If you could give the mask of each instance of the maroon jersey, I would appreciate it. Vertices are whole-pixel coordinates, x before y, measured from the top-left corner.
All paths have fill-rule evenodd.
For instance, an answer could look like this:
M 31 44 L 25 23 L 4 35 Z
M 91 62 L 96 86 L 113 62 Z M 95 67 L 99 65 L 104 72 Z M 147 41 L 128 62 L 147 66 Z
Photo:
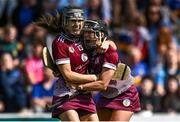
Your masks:
M 87 54 L 86 54 L 82 45 L 82 42 L 79 41 L 74 39 L 75 40 L 70 39 L 65 35 L 63 33 L 61 34 L 53 41 L 52 48 L 53 56 L 54 60 L 57 65 L 59 64 L 63 64 L 70 63 L 71 65 L 72 71 L 73 71 L 84 74 L 85 73 L 87 72 L 87 66 L 89 62 Z
M 100 91 L 100 95 L 99 99 L 96 104 L 98 108 L 109 108 L 114 110 L 118 110 L 133 111 L 133 112 L 141 110 L 140 109 L 140 103 L 137 90 L 135 86 L 133 84 L 132 86 L 133 80 L 133 78 L 130 74 L 129 77 L 127 80 L 111 80 L 109 83 L 106 91 Z M 116 67 L 119 61 L 117 52 L 110 46 L 106 53 L 104 54 L 96 54 L 92 55 L 91 68 L 91 73 L 93 73 L 97 74 L 101 73 L 103 67 L 104 67 L 116 70 Z
M 116 70 L 117 65 L 119 62 L 118 54 L 114 48 L 110 46 L 109 46 L 108 50 L 103 54 L 98 54 L 94 52 L 94 54 L 92 54 L 91 59 L 90 71 L 91 73 L 100 74 L 102 70 L 103 66 L 104 67 Z
M 66 35 L 62 33 L 53 41 L 52 46 L 52 52 L 53 58 L 54 60 L 57 65 L 62 64 L 70 63 L 71 65 L 71 70 L 75 72 L 83 74 L 87 73 L 87 72 L 89 61 L 87 54 L 85 52 L 81 42 L 79 40 L 75 39 L 71 39 Z M 57 82 L 54 94 L 60 96 L 58 95 L 63 96 L 67 94 L 71 94 L 76 90 L 68 88 L 67 88 L 63 78 L 60 78 Z
M 91 61 L 91 67 L 90 72 L 96 74 L 100 74 L 102 70 L 103 67 L 105 67 L 107 68 L 116 70 L 116 67 L 119 62 L 118 54 L 110 45 L 106 53 L 105 51 L 105 54 L 92 54 Z M 124 92 L 133 84 L 133 80 L 134 80 L 132 76 L 130 74 L 129 77 L 127 80 L 111 80 L 109 83 L 106 91 L 102 91 L 100 92 L 101 94 L 102 95 L 107 98 L 113 98 Z

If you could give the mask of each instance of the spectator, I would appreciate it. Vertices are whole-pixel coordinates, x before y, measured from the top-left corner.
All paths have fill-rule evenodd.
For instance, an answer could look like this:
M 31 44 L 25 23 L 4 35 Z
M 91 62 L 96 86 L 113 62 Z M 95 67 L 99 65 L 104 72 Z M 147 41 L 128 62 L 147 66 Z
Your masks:
M 158 33 L 158 29 L 160 24 L 161 16 L 160 11 L 160 7 L 154 6 L 149 6 L 149 9 L 148 7 L 146 16 L 147 21 L 147 25 L 150 35 L 151 40 L 150 40 L 148 44 L 149 60 L 149 64 L 151 72 L 154 75 L 156 73 L 156 69 L 153 68 L 156 68 L 156 60 L 153 60 L 157 58 L 157 44 L 156 42 Z
M 5 111 L 5 110 L 4 99 L 3 101 L 4 97 L 4 94 L 2 88 L 0 91 L 0 113 Z M 0 85 L 0 87 L 1 87 L 1 86 Z
M 0 113 L 4 111 L 5 107 L 4 108 L 4 104 L 1 100 L 0 103 Z
M 11 17 L 14 10 L 17 5 L 17 0 L 0 0 L 0 26 L 4 27 L 5 25 L 10 24 L 11 24 L 12 20 Z
M 84 7 L 86 2 L 88 1 L 86 0 L 59 0 L 58 7 L 58 8 L 62 8 L 66 6 L 75 6 Z
M 113 27 L 114 29 L 115 27 L 115 29 L 120 27 L 121 21 L 121 8 L 122 10 L 121 3 L 120 4 L 121 0 L 111 0 L 112 15 L 112 23 L 111 23 Z
M 43 63 L 41 57 L 43 46 L 41 42 L 37 40 L 37 42 L 36 40 L 33 44 L 33 55 L 25 60 L 25 69 L 27 74 L 27 78 L 29 79 L 30 84 L 35 85 L 43 81 L 44 80 L 43 69 L 44 71 L 43 67 L 44 69 Z
M 45 68 L 44 73 L 45 77 L 44 75 L 45 78 L 43 82 L 39 83 L 35 86 L 33 87 L 32 94 L 32 99 L 33 107 L 35 112 L 44 112 L 45 110 L 45 106 L 46 104 L 50 104 L 52 101 L 53 91 L 55 80 L 53 76 L 53 74 L 51 70 L 47 68 Z
M 87 17 L 90 19 L 97 20 L 98 19 L 102 19 L 103 18 L 102 9 L 102 0 L 88 0 L 87 3 L 88 7 L 87 8 Z
M 18 5 L 13 12 L 12 16 L 11 20 L 12 18 L 12 23 L 16 26 L 19 32 L 19 35 L 22 34 L 23 30 L 32 22 L 39 18 L 41 14 L 41 7 L 40 9 L 37 3 L 37 0 L 19 0 L 18 3 Z
M 162 0 L 148 0 L 150 1 L 150 5 L 157 6 L 161 6 L 163 2 Z
M 43 13 L 46 13 L 51 12 L 58 8 L 58 0 L 43 0 L 42 7 L 43 5 Z
M 162 107 L 165 113 L 166 112 L 171 113 L 175 113 L 180 112 L 180 89 L 177 77 L 174 74 L 173 76 L 169 76 L 167 79 L 167 92 L 165 96 L 164 97 L 163 102 L 164 100 L 163 105 L 163 107 Z
M 126 63 L 125 61 L 127 56 L 128 50 L 128 49 L 132 47 L 132 38 L 133 40 L 132 33 L 131 32 L 123 31 L 121 32 L 120 32 L 117 43 L 118 49 L 118 54 L 121 60 L 121 62 Z
M 165 0 L 165 2 L 169 7 L 171 10 L 178 10 L 180 7 L 180 1 L 178 0 Z
M 179 9 L 175 10 L 177 9 L 173 10 L 171 14 L 172 18 L 170 19 L 172 19 L 174 23 L 173 28 L 173 33 L 176 37 L 177 41 L 177 45 L 179 45 L 180 45 L 180 33 L 179 35 L 180 31 L 180 14 Z M 180 3 L 180 2 L 179 1 L 179 3 Z M 179 47 L 180 47 L 180 46 L 179 46 Z
M 155 81 L 156 81 L 157 85 L 157 90 L 158 94 L 162 95 L 162 97 L 165 93 L 165 89 L 164 88 L 166 87 L 164 87 L 166 83 L 167 76 L 170 75 L 180 75 L 180 70 L 178 62 L 178 55 L 176 47 L 173 51 L 173 49 L 169 50 L 167 50 L 165 57 L 165 61 L 163 66 L 157 74 Z
M 0 27 L 0 39 L 1 41 L 4 37 L 4 33 L 3 28 Z
M 178 0 L 166 0 L 167 5 L 166 9 L 169 11 L 164 11 L 165 15 L 164 13 L 165 17 L 163 18 L 168 18 L 164 20 L 168 21 L 165 23 L 169 22 L 168 25 L 170 22 L 171 27 L 170 28 L 173 32 L 173 36 L 176 36 L 172 39 L 176 40 L 177 45 L 180 45 L 180 33 L 179 35 L 180 29 L 180 20 L 179 22 L 180 14 L 179 10 L 180 8 L 180 1 Z
M 35 41 L 39 41 L 42 42 L 50 35 L 46 32 L 48 31 L 44 29 L 36 26 L 33 24 L 28 25 L 26 28 L 25 28 L 22 36 L 21 37 L 21 42 L 23 46 L 23 51 L 25 52 L 22 52 L 22 58 L 24 58 L 31 57 L 33 54 L 32 55 L 33 51 L 32 46 Z
M 134 45 L 140 49 L 142 53 L 142 60 L 146 61 L 147 63 L 148 59 L 148 44 L 151 39 L 149 32 L 149 31 L 146 26 L 147 24 L 145 17 L 142 13 L 138 13 L 140 14 L 138 15 L 136 21 L 135 19 L 136 25 L 137 27 L 135 28 L 134 33 L 135 37 L 134 41 Z
M 17 37 L 17 31 L 16 27 L 15 27 L 11 25 L 10 26 L 6 26 L 4 29 L 4 36 L 2 37 L 5 37 L 1 40 L 0 41 L 0 53 L 6 52 L 11 53 L 13 57 L 18 57 L 18 53 L 17 40 L 16 41 Z
M 18 112 L 22 111 L 26 109 L 26 98 L 21 82 L 22 84 L 21 77 L 22 79 L 21 72 L 19 70 L 14 67 L 14 61 L 11 54 L 7 53 L 3 53 L 5 54 L 1 55 L 1 61 L 0 78 L 0 86 L 3 92 L 4 97 L 5 111 L 6 112 Z
M 161 103 L 160 99 L 161 100 L 157 95 L 155 91 L 155 84 L 152 78 L 148 76 L 146 76 L 142 78 L 140 87 L 138 88 L 140 89 L 139 92 L 140 99 L 141 103 L 141 109 L 145 111 L 156 112 L 160 111 L 160 101 Z
M 148 75 L 148 71 L 147 64 L 142 61 L 142 54 L 140 50 L 136 47 L 132 46 L 132 47 L 128 49 L 128 53 L 126 61 L 125 61 L 128 66 L 130 66 L 132 75 L 133 76 L 135 77 L 135 81 L 134 81 L 136 85 L 139 85 L 142 77 L 146 75 Z
M 154 69 L 156 72 L 155 74 L 159 74 L 159 73 L 165 62 L 164 63 L 165 59 L 164 61 L 165 57 L 165 55 L 168 51 L 169 50 L 169 46 L 170 46 L 172 42 L 173 44 L 172 38 L 172 34 L 169 29 L 170 28 L 164 27 L 160 27 L 159 30 L 157 38 L 157 42 L 156 43 L 157 47 L 156 51 L 157 49 L 157 55 L 156 53 L 157 57 L 153 60 L 156 62 L 156 66 L 155 64 Z
M 135 17 L 139 14 L 138 13 L 136 5 L 136 1 L 134 0 L 111 0 L 111 11 L 112 17 L 111 21 L 112 29 L 113 33 L 118 33 L 117 30 L 119 30 L 120 26 L 123 25 L 124 25 L 123 20 L 127 18 L 134 18 L 132 19 L 137 18 Z M 129 16 L 130 15 L 132 16 Z
M 110 10 L 109 11 L 110 7 L 108 3 L 109 3 L 109 0 L 87 0 L 87 10 L 85 10 L 86 14 L 85 12 L 87 18 L 89 19 L 98 20 L 96 19 L 100 19 L 104 20 L 108 25 L 110 22 L 110 17 L 111 19 Z

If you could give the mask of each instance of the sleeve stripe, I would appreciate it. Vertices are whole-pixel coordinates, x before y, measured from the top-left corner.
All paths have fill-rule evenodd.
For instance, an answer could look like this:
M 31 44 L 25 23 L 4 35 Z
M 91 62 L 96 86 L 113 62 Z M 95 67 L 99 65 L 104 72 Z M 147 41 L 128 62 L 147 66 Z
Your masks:
M 104 67 L 116 70 L 116 65 L 115 65 L 111 63 L 106 62 L 103 64 L 103 68 Z
M 61 58 L 63 59 L 58 59 L 55 61 L 57 65 L 60 64 L 65 64 L 70 63 L 70 58 Z

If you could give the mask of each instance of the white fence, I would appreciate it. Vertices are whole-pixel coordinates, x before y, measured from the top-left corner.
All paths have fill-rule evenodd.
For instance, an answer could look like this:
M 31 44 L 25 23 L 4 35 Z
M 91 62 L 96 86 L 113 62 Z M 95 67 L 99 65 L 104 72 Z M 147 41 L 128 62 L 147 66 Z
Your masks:
M 131 122 L 180 122 L 180 114 L 171 114 L 173 115 L 165 114 L 157 114 L 145 113 L 141 113 L 139 114 L 134 114 L 130 121 Z M 51 118 L 51 114 L 49 113 L 44 114 L 46 113 L 34 113 L 18 114 L 12 113 L 10 114 L 0 114 L 0 121 L 2 121 L 2 119 L 9 119 L 13 118 L 20 119 L 27 118 L 25 119 L 38 118 L 42 118 L 46 119 Z M 28 122 L 30 122 L 29 119 Z M 39 122 L 39 120 L 37 121 Z
M 145 114 L 145 116 L 136 114 L 137 115 L 135 115 L 132 117 L 130 122 L 180 122 L 180 114 L 173 115 L 163 114 L 154 114 L 150 116 L 146 116 Z

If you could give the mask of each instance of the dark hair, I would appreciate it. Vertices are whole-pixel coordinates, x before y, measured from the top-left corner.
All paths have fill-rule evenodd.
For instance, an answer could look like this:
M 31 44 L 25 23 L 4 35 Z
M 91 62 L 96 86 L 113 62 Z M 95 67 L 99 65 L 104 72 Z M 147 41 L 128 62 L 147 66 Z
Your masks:
M 170 80 L 175 80 L 178 85 L 179 86 L 179 82 L 177 75 L 168 75 L 166 81 L 165 88 L 167 91 L 167 93 L 169 93 L 168 82 L 169 84 Z M 180 98 L 180 87 L 179 87 L 178 88 L 178 89 L 176 93 L 178 97 L 179 96 Z
M 100 30 L 101 31 L 106 35 L 104 36 L 108 36 L 108 27 L 106 23 L 102 20 L 97 20 L 97 21 L 101 27 Z
M 147 79 L 148 79 L 154 82 L 154 78 L 150 75 L 146 75 L 142 77 L 141 81 L 143 82 Z
M 94 31 L 99 31 L 104 33 L 106 37 L 107 35 L 108 37 L 108 28 L 105 22 L 101 20 L 86 20 L 84 24 L 84 27 L 83 27 L 86 31 L 86 29 L 90 29 Z
M 63 18 L 64 14 L 63 16 L 64 13 L 73 9 L 81 9 L 80 7 L 76 6 L 67 6 L 65 7 L 60 10 L 56 10 L 52 12 L 48 13 L 47 13 L 41 17 L 38 21 L 34 22 L 35 25 L 42 27 L 46 29 L 51 33 L 57 34 L 58 33 L 64 30 L 63 27 Z
M 38 26 L 42 27 L 46 29 L 51 33 L 55 33 L 53 34 L 59 33 L 62 27 L 61 26 L 61 22 L 60 24 L 61 20 L 60 22 L 62 16 L 62 12 L 57 10 L 55 10 L 55 11 L 51 13 L 47 13 L 41 17 L 38 21 L 32 23 Z

